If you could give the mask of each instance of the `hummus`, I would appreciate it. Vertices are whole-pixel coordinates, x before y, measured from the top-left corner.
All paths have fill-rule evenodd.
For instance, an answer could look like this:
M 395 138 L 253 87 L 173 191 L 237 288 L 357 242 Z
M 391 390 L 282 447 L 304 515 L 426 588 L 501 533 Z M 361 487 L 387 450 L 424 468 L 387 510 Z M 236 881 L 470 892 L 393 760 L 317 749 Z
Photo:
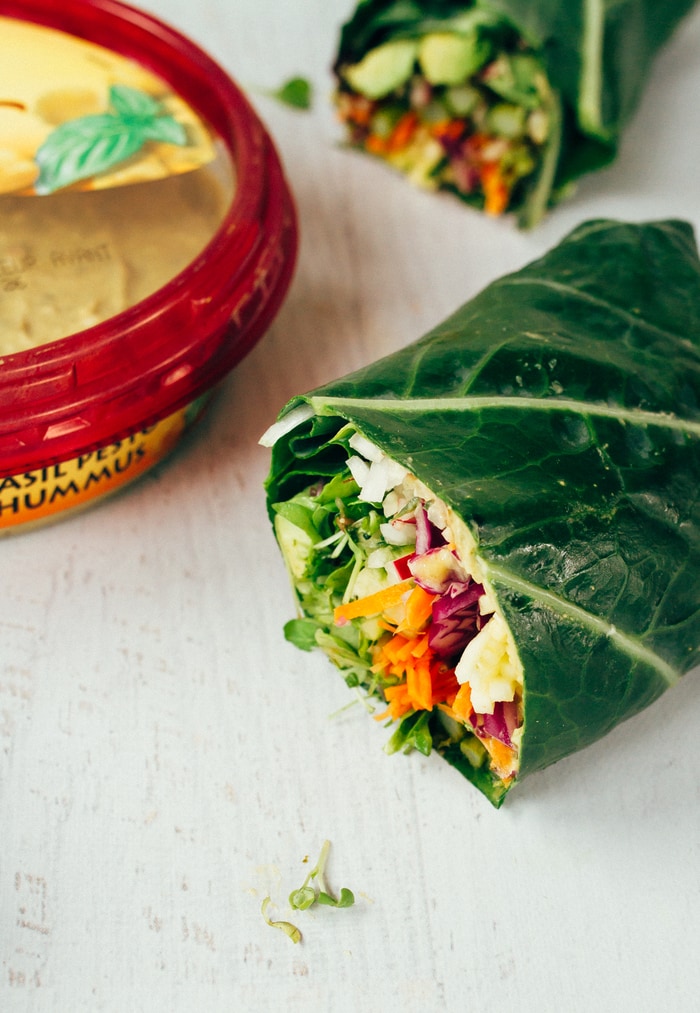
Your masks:
M 0 195 L 0 355 L 10 354 L 70 335 L 101 322 L 130 307 L 167 283 L 200 253 L 220 225 L 232 194 L 232 183 L 220 179 L 217 162 L 199 169 L 167 178 L 92 191 L 69 190 L 43 196 Z

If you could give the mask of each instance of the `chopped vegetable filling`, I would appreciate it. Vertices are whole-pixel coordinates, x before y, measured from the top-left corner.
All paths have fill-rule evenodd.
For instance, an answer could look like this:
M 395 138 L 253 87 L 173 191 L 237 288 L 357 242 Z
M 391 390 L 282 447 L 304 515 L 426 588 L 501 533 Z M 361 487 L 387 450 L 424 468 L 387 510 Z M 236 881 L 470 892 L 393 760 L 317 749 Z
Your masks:
M 389 162 L 420 187 L 450 190 L 494 217 L 528 204 L 527 219 L 541 214 L 551 186 L 551 175 L 546 172 L 548 152 L 559 146 L 561 129 L 557 98 L 550 86 L 541 60 L 512 29 L 489 21 L 465 31 L 431 31 L 416 38 L 391 40 L 372 49 L 357 63 L 339 65 L 336 107 L 350 143 Z M 538 181 L 547 191 L 546 196 L 538 193 Z
M 422 752 L 459 748 L 466 762 L 507 785 L 517 773 L 522 719 L 522 673 L 509 630 L 480 574 L 467 531 L 456 516 L 414 476 L 347 425 L 335 439 L 348 449 L 346 465 L 334 478 L 317 483 L 274 507 L 276 532 L 304 617 L 286 625 L 288 639 L 306 649 L 319 645 L 345 674 L 346 682 L 382 704 L 376 719 L 399 723 L 387 747 L 390 752 L 415 748 Z

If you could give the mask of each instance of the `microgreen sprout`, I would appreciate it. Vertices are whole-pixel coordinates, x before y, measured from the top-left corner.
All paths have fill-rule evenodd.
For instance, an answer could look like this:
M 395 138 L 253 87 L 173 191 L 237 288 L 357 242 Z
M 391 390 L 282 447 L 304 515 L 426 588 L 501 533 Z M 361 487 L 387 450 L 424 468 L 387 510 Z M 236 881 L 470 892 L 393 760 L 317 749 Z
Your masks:
M 328 888 L 324 878 L 325 868 L 330 848 L 330 841 L 326 840 L 323 845 L 317 863 L 307 876 L 302 886 L 289 895 L 289 904 L 293 910 L 304 911 L 316 904 L 340 908 L 349 907 L 354 904 L 354 895 L 348 888 L 342 888 L 338 897 L 334 896 Z M 268 925 L 283 932 L 296 944 L 302 940 L 302 934 L 299 928 L 287 920 L 274 919 L 269 915 L 268 910 L 272 901 L 270 896 L 265 896 L 261 906 L 262 915 Z
M 270 926 L 278 929 L 285 933 L 291 940 L 295 944 L 300 942 L 302 938 L 301 930 L 289 921 L 272 919 L 268 914 L 268 908 L 271 902 L 271 898 L 267 895 L 262 902 L 261 911 L 266 923 Z
M 338 897 L 334 896 L 327 887 L 325 880 L 325 868 L 330 848 L 330 841 L 326 840 L 323 845 L 317 863 L 307 876 L 301 887 L 290 894 L 289 899 L 290 906 L 296 910 L 306 910 L 315 903 L 339 908 L 351 906 L 354 902 L 354 895 L 348 888 L 342 888 Z

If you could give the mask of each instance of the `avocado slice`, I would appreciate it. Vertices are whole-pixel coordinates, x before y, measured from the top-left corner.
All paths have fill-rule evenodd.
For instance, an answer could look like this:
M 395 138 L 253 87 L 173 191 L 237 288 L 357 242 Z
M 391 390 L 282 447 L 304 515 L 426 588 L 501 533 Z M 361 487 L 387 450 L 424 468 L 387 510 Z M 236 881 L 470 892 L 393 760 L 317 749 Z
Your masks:
M 293 520 L 279 512 L 274 519 L 274 528 L 276 536 L 281 547 L 291 575 L 295 579 L 299 580 L 304 577 L 310 553 L 314 542 L 318 537 L 312 538 L 308 531 L 298 526 L 295 521 L 302 515 L 298 514 Z
M 487 62 L 491 55 L 491 44 L 474 32 L 465 34 L 450 32 L 438 32 L 427 34 L 421 38 L 418 51 L 418 60 L 424 75 L 431 85 L 457 85 L 464 82 Z
M 354 90 L 369 99 L 374 100 L 382 98 L 406 82 L 410 77 L 413 71 L 418 50 L 418 41 L 411 39 L 402 39 L 385 43 L 370 51 L 356 64 L 346 67 L 343 71 L 343 76 Z

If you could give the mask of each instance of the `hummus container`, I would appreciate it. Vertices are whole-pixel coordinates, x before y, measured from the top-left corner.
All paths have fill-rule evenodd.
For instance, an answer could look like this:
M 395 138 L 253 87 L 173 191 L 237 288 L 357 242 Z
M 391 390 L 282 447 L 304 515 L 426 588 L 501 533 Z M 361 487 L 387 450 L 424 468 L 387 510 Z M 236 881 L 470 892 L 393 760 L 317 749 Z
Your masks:
M 253 346 L 269 326 L 288 288 L 296 256 L 297 234 L 293 202 L 274 145 L 241 90 L 209 56 L 175 30 L 140 10 L 108 0 L 0 0 L 0 533 L 17 530 L 96 502 L 139 476 L 168 453 L 200 412 L 214 386 Z

